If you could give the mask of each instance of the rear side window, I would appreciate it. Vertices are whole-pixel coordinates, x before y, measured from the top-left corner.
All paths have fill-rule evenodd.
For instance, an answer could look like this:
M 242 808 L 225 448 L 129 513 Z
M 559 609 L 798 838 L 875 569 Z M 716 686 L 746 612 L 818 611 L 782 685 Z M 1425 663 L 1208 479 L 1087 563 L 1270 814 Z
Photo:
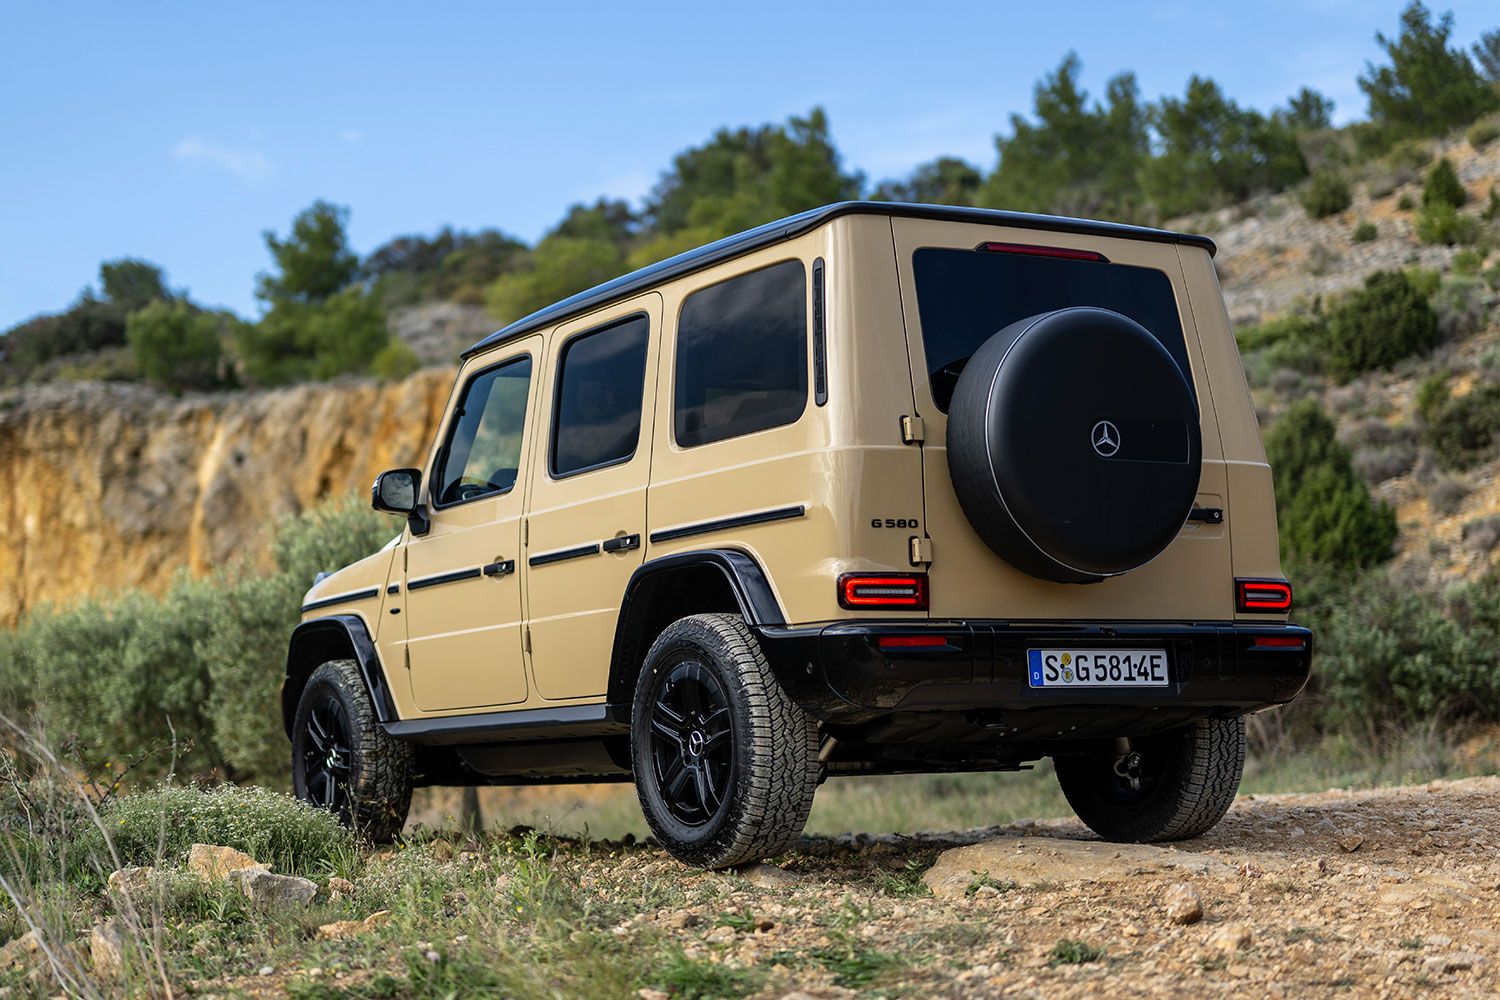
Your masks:
M 1169 278 L 1158 269 L 1105 262 L 945 248 L 924 248 L 914 252 L 913 264 L 922 334 L 934 402 L 945 413 L 964 365 L 987 339 L 1016 320 L 1074 305 L 1107 308 L 1135 320 L 1159 340 L 1175 360 L 1191 388 L 1192 381 L 1181 324 Z
M 639 439 L 649 324 L 646 316 L 637 316 L 570 339 L 562 348 L 555 399 L 550 465 L 552 477 L 559 478 L 626 461 L 634 454 Z
M 674 436 L 680 446 L 700 445 L 795 422 L 805 410 L 808 391 L 806 274 L 802 261 L 788 261 L 725 281 L 688 296 L 678 320 L 674 402 Z

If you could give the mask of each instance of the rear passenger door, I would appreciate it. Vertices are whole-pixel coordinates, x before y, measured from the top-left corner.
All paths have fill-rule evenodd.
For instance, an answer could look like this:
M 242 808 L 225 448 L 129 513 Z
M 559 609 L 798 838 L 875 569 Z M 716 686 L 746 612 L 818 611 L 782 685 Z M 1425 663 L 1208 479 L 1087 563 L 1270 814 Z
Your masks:
M 553 334 L 542 390 L 550 411 L 540 415 L 543 444 L 532 461 L 528 508 L 525 577 L 532 672 L 538 694 L 552 700 L 600 697 L 606 693 L 609 663 L 620 605 L 629 578 L 642 561 L 654 402 L 661 308 L 660 296 L 652 292 L 562 326 Z

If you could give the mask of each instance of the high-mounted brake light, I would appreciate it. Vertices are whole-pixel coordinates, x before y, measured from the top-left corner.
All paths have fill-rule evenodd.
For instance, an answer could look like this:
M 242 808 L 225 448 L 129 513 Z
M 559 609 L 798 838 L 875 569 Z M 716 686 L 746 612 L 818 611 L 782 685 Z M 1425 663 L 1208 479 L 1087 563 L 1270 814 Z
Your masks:
M 925 610 L 929 606 L 927 574 L 844 574 L 838 578 L 837 588 L 839 603 L 843 608 L 852 610 L 882 608 L 912 610 Z
M 1290 584 L 1281 580 L 1235 579 L 1237 611 L 1244 612 L 1280 613 L 1290 612 L 1292 606 L 1292 590 Z
M 1108 263 L 1108 259 L 1098 252 L 1058 247 L 994 242 L 983 242 L 976 247 L 976 251 L 1006 253 L 1048 257 L 1103 262 Z
M 876 642 L 881 649 L 904 648 L 937 648 L 951 645 L 947 636 L 880 636 Z

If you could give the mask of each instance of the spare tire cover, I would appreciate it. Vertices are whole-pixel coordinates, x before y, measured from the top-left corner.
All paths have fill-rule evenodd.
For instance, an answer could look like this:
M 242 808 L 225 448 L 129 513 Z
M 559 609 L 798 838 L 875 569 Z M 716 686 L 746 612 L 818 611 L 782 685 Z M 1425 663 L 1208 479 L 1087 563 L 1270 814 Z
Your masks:
M 948 467 L 960 504 L 976 532 L 996 554 L 1027 574 L 1059 582 L 1093 582 L 1143 566 L 1169 545 L 1190 515 L 1200 479 L 1201 437 L 1197 405 L 1189 383 L 1173 357 L 1149 331 L 1124 315 L 1100 308 L 1074 307 L 1037 315 L 1015 322 L 988 339 L 967 363 L 956 385 L 947 417 Z

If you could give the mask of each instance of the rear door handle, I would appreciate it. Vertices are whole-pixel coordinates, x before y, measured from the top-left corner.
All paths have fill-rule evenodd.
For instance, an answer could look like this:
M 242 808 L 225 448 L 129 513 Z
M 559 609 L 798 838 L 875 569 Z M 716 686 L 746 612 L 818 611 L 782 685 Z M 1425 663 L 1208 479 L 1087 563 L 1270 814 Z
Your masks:
M 639 548 L 640 544 L 640 534 L 631 534 L 626 536 L 616 537 L 603 541 L 601 548 L 605 552 L 621 551 Z
M 483 567 L 483 574 L 487 577 L 493 577 L 505 575 L 514 572 L 515 566 L 514 560 L 504 560 L 488 564 Z
M 1224 512 L 1222 508 L 1213 507 L 1209 508 L 1194 507 L 1186 520 L 1192 521 L 1198 521 L 1209 524 L 1219 524 L 1224 522 Z

